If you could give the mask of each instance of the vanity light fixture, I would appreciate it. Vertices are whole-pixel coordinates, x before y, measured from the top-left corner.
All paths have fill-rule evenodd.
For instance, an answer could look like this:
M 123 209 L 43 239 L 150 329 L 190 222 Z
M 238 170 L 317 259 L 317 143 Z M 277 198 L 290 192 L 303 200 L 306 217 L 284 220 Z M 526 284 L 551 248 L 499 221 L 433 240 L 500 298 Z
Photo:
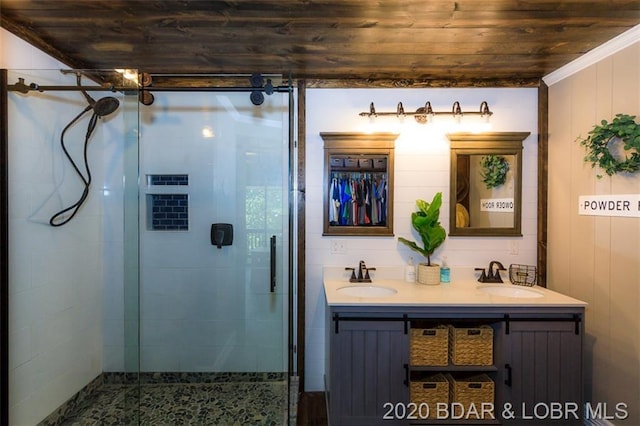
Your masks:
M 423 107 L 419 107 L 415 112 L 405 112 L 402 102 L 399 102 L 395 112 L 377 112 L 375 108 L 374 102 L 370 102 L 369 112 L 360 112 L 358 116 L 373 118 L 380 116 L 395 116 L 402 119 L 407 116 L 413 116 L 418 123 L 424 124 L 432 122 L 435 115 L 449 115 L 453 116 L 455 120 L 459 122 L 464 115 L 478 115 L 488 121 L 493 113 L 490 109 L 486 101 L 482 102 L 478 111 L 463 111 L 458 100 L 454 102 L 450 111 L 434 111 L 428 100 Z

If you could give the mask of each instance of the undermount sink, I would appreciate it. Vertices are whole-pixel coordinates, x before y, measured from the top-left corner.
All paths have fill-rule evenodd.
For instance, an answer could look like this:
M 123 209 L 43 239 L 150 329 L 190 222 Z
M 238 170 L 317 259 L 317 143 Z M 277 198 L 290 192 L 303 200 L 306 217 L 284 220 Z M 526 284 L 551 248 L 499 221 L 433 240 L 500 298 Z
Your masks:
M 482 285 L 478 286 L 479 290 L 491 295 L 515 298 L 537 298 L 544 297 L 544 294 L 536 290 L 525 287 L 506 284 L 498 284 L 494 285 Z
M 351 296 L 356 297 L 377 297 L 381 298 L 390 296 L 398 292 L 397 290 L 387 287 L 372 285 L 351 285 L 343 287 L 337 289 L 337 292 L 343 295 Z

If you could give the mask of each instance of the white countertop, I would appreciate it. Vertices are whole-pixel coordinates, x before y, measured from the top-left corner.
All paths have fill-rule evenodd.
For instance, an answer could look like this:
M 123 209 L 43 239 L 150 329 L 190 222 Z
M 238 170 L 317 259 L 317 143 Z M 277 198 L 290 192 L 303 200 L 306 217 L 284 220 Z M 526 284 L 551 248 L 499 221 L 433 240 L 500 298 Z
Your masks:
M 417 283 L 409 283 L 398 278 L 392 270 L 376 272 L 371 271 L 372 283 L 349 283 L 349 273 L 344 273 L 344 268 L 324 268 L 324 288 L 327 304 L 331 306 L 441 306 L 463 307 L 585 307 L 587 303 L 551 290 L 537 286 L 529 287 L 512 285 L 503 275 L 504 284 L 483 284 L 467 277 L 452 279 L 452 283 L 436 285 L 425 285 Z M 348 286 L 379 286 L 394 289 L 396 293 L 388 296 L 380 297 L 360 297 L 345 295 L 337 290 Z M 543 297 L 529 298 L 520 298 L 492 295 L 480 290 L 479 287 L 489 285 L 511 287 L 515 289 L 529 289 L 540 293 Z

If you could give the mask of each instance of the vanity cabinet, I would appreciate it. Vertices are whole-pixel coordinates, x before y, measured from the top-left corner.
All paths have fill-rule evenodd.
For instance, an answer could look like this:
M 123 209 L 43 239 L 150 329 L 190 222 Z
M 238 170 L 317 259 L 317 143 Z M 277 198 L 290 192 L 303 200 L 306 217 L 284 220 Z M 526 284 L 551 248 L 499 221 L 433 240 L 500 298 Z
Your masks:
M 507 425 L 580 424 L 581 420 L 572 418 L 571 408 L 575 407 L 577 415 L 582 419 L 582 331 L 584 307 L 550 308 L 541 307 L 517 309 L 483 307 L 465 308 L 380 306 L 374 307 L 329 306 L 327 318 L 327 347 L 326 386 L 330 422 L 331 426 L 354 425 L 503 424 Z M 438 373 L 462 377 L 466 375 L 486 374 L 494 383 L 494 418 L 426 418 L 410 400 L 411 380 L 421 380 L 423 376 Z M 440 366 L 410 365 L 410 327 L 446 323 L 463 327 L 467 324 L 490 325 L 493 329 L 493 361 L 492 365 L 462 366 L 449 364 Z M 553 405 L 570 411 L 554 422 L 544 411 Z M 505 408 L 511 409 L 504 417 Z
M 525 320 L 509 323 L 509 330 L 504 336 L 503 352 L 504 368 L 504 382 L 502 400 L 513 405 L 513 419 L 504 419 L 504 424 L 528 424 L 537 424 L 580 425 L 582 414 L 582 339 L 581 324 L 570 320 L 564 321 L 529 321 Z M 548 407 L 542 405 L 536 409 L 535 405 L 540 402 L 553 403 L 556 409 L 562 410 L 561 419 L 552 420 L 550 412 L 548 419 L 542 419 Z M 573 409 L 580 415 L 580 419 L 573 418 Z
M 330 425 L 358 425 L 407 424 L 403 421 L 395 422 L 383 420 L 386 409 L 385 404 L 392 401 L 407 404 L 409 397 L 408 388 L 405 383 L 409 353 L 409 339 L 402 322 L 394 321 L 373 321 L 362 320 L 352 321 L 344 317 L 337 325 L 333 324 L 329 338 L 329 362 L 331 373 L 328 378 L 330 411 Z

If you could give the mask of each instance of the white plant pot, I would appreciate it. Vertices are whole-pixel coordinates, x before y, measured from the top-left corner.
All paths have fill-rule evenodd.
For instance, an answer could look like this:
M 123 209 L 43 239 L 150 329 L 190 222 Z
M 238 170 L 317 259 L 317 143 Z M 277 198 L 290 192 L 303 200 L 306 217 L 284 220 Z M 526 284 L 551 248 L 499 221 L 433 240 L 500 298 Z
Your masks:
M 417 280 L 420 284 L 431 285 L 440 285 L 440 265 L 433 264 L 429 266 L 425 263 L 418 263 L 418 273 Z

